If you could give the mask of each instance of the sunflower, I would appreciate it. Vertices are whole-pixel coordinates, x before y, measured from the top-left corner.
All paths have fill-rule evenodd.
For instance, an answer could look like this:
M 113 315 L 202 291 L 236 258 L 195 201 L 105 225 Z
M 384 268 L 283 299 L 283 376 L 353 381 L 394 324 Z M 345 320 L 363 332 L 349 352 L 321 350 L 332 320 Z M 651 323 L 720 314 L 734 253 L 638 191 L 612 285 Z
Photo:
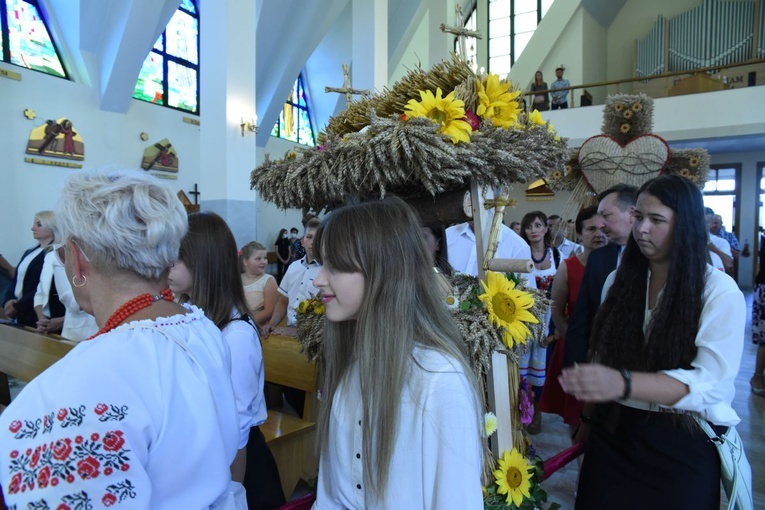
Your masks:
M 427 117 L 441 126 L 439 132 L 450 137 L 455 144 L 459 141 L 470 142 L 470 134 L 472 130 L 470 124 L 462 120 L 465 116 L 464 101 L 454 98 L 454 92 L 449 93 L 446 97 L 442 97 L 442 89 L 437 87 L 435 96 L 430 90 L 420 91 L 421 102 L 411 98 L 405 108 L 406 120 L 417 117 Z
M 631 118 L 633 114 L 632 110 L 628 109 L 623 112 L 623 117 L 628 120 L 631 119 Z
M 504 451 L 502 457 L 498 461 L 499 469 L 495 470 L 493 474 L 495 478 L 499 494 L 507 494 L 506 502 L 509 506 L 512 502 L 516 507 L 520 507 L 525 498 L 530 498 L 531 479 L 532 475 L 531 473 L 532 467 L 524 457 L 520 454 L 515 447 L 510 452 Z
M 316 315 L 323 315 L 325 311 L 325 308 L 323 303 L 320 303 L 314 307 L 313 312 Z
M 631 128 L 630 124 L 625 123 L 621 125 L 620 129 L 621 133 L 626 134 L 631 130 Z
M 503 274 L 488 270 L 486 278 L 487 282 L 481 281 L 485 293 L 477 297 L 486 305 L 489 316 L 489 321 L 495 326 L 503 328 L 503 341 L 508 348 L 512 348 L 515 344 L 525 344 L 531 332 L 525 323 L 538 323 L 537 318 L 528 310 L 534 305 L 534 298 L 528 293 L 515 288 L 515 283 L 507 279 Z
M 522 111 L 516 98 L 520 95 L 520 91 L 508 91 L 511 86 L 511 82 L 501 83 L 497 74 L 490 74 L 485 79 L 478 82 L 477 87 L 478 99 L 477 114 L 486 119 L 491 119 L 493 124 L 498 127 L 511 128 L 517 123 L 518 116 Z
M 547 123 L 546 122 L 542 117 L 541 113 L 537 110 L 534 110 L 533 112 L 528 115 L 528 120 L 531 125 L 538 125 L 543 126 Z
M 561 180 L 564 176 L 563 172 L 560 171 L 560 170 L 556 170 L 552 172 L 551 176 L 552 180 Z
M 695 167 L 699 166 L 700 162 L 699 158 L 698 158 L 694 156 L 689 159 L 689 164 L 690 166 L 695 168 Z
M 642 104 L 638 102 L 639 103 L 634 103 L 631 108 L 632 108 L 633 111 L 637 113 L 643 110 L 643 106 Z
M 618 103 L 614 105 L 614 109 L 616 112 L 620 112 L 624 109 L 624 105 L 620 103 Z
M 310 304 L 310 300 L 304 300 L 299 303 L 297 311 L 300 313 L 306 313 Z

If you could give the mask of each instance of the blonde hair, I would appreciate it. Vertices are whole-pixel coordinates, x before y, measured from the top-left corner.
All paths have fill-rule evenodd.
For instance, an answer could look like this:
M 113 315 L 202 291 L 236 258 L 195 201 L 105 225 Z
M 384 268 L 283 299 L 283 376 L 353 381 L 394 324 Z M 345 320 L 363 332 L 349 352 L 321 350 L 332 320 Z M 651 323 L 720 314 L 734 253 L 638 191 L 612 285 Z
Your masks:
M 314 251 L 319 261 L 340 272 L 361 272 L 365 281 L 362 303 L 356 320 L 341 322 L 327 321 L 325 327 L 323 377 L 323 404 L 320 408 L 318 422 L 318 447 L 320 452 L 329 442 L 329 423 L 334 395 L 340 382 L 354 363 L 358 366 L 363 409 L 362 432 L 362 458 L 365 485 L 373 497 L 382 501 L 389 476 L 390 463 L 395 449 L 401 397 L 412 367 L 412 354 L 415 344 L 438 351 L 455 359 L 461 367 L 472 390 L 476 409 L 480 409 L 478 384 L 470 368 L 464 342 L 448 310 L 434 290 L 438 288 L 431 258 L 422 241 L 418 217 L 412 208 L 395 196 L 383 200 L 347 206 L 334 211 L 321 223 L 314 241 Z M 480 436 L 478 415 L 476 416 L 476 434 Z
M 243 262 L 250 257 L 257 251 L 267 251 L 267 249 L 260 243 L 256 241 L 251 241 L 242 247 L 239 251 L 239 272 L 243 274 L 245 271 Z
M 53 235 L 55 241 L 58 239 L 59 235 L 55 212 L 51 210 L 47 210 L 43 211 L 40 211 L 35 214 L 35 218 L 39 221 L 42 227 L 47 229 L 51 231 Z

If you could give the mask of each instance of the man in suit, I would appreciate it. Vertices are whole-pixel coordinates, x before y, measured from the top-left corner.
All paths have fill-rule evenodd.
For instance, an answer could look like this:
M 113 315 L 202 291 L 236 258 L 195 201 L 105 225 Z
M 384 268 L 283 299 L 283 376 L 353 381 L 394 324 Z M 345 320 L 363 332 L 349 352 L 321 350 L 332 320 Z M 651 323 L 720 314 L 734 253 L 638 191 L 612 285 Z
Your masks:
M 602 192 L 598 197 L 599 201 L 598 212 L 605 224 L 604 230 L 609 239 L 609 244 L 592 252 L 588 259 L 575 310 L 570 322 L 566 337 L 564 366 L 568 366 L 586 361 L 592 324 L 596 313 L 601 303 L 601 292 L 608 275 L 618 266 L 622 250 L 631 235 L 637 191 L 635 187 L 624 184 L 618 184 Z

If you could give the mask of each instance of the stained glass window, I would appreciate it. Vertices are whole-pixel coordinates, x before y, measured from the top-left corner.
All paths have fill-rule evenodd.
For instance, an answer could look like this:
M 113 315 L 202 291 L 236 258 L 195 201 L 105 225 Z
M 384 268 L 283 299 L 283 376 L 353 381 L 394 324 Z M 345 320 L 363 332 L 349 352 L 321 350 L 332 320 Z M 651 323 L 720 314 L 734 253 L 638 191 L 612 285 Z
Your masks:
M 0 40 L 0 52 L 3 61 L 63 78 L 69 78 L 64 68 L 56 46 L 51 37 L 47 25 L 37 1 L 33 0 L 4 0 L 4 8 L 0 9 L 0 26 L 2 33 Z
M 196 0 L 182 0 L 178 8 L 146 58 L 140 72 L 133 94 L 134 98 L 194 113 L 199 113 L 199 18 Z
M 296 80 L 273 129 L 271 135 L 302 144 L 310 146 L 315 146 L 315 138 L 313 128 L 312 117 L 308 103 L 306 93 L 304 87 L 303 75 L 301 73 Z

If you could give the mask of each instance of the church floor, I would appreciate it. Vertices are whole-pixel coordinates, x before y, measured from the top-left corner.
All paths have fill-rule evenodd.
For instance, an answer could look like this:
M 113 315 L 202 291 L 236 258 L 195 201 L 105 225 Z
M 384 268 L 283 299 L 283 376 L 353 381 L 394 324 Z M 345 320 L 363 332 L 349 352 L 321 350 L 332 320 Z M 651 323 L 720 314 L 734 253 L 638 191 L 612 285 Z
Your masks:
M 765 509 L 765 398 L 751 394 L 749 381 L 753 373 L 757 348 L 751 341 L 751 318 L 752 292 L 745 292 L 748 310 L 744 350 L 741 366 L 736 382 L 736 395 L 732 405 L 742 420 L 737 429 L 742 438 L 753 473 L 754 508 Z M 542 433 L 532 437 L 537 453 L 544 459 L 548 458 L 569 446 L 568 428 L 559 416 L 550 414 L 543 414 L 543 424 Z M 564 510 L 573 509 L 577 482 L 578 466 L 575 460 L 543 482 L 542 487 L 548 492 L 549 502 L 559 502 Z M 727 508 L 724 494 L 721 509 Z

